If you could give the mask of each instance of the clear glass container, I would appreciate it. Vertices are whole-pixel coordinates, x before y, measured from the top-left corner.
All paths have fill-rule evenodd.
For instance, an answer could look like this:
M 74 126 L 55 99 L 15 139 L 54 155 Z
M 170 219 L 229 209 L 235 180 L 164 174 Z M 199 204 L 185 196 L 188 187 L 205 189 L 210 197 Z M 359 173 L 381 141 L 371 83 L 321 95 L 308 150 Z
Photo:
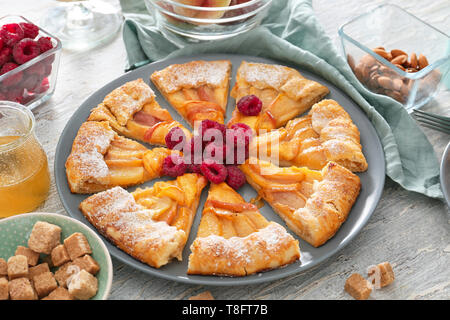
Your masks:
M 266 15 L 272 1 L 273 0 L 215 0 L 212 2 L 216 6 L 194 6 L 199 0 L 145 0 L 148 11 L 154 16 L 160 28 L 164 30 L 168 30 L 176 34 L 188 37 L 197 40 L 212 40 L 228 38 L 245 32 L 260 24 L 262 20 Z
M 423 106 L 435 95 L 450 69 L 450 54 L 446 49 L 449 42 L 449 36 L 395 5 L 383 4 L 370 11 L 355 18 L 342 26 L 339 30 L 343 52 L 350 66 L 361 83 L 372 92 L 387 95 L 402 103 L 406 109 L 411 110 Z M 407 54 L 409 60 L 404 64 L 408 67 L 402 69 L 403 65 L 390 63 L 391 56 L 387 57 L 377 54 L 372 50 L 381 46 L 389 55 L 392 50 L 398 49 Z M 428 63 L 414 69 L 413 52 L 417 58 L 421 55 L 425 56 Z
M 39 28 L 39 35 L 35 38 L 44 37 L 50 37 L 53 44 L 53 48 L 36 57 L 14 69 L 0 76 L 0 100 L 6 100 L 20 103 L 27 106 L 31 109 L 41 104 L 49 99 L 54 92 L 58 72 L 61 49 L 62 48 L 60 40 L 43 30 Z M 0 26 L 5 24 L 14 23 L 19 23 L 23 22 L 32 23 L 32 22 L 21 16 L 8 15 L 0 18 Z
M 0 218 L 7 217 L 13 215 L 32 211 L 38 207 L 47 197 L 50 185 L 50 180 L 47 157 L 41 145 L 36 138 L 34 130 L 35 122 L 34 116 L 29 109 L 19 104 L 11 102 L 0 101 Z

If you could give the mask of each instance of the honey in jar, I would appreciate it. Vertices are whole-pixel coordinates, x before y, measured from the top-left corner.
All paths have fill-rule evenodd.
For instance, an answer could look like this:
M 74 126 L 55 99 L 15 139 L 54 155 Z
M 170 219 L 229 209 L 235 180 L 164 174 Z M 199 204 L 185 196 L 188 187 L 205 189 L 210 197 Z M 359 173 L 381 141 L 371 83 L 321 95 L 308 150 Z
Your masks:
M 13 215 L 32 211 L 38 207 L 47 197 L 50 185 L 50 181 L 47 158 L 45 153 L 35 136 L 34 129 L 34 116 L 29 110 L 18 104 L 6 102 L 0 102 L 0 218 L 7 217 Z

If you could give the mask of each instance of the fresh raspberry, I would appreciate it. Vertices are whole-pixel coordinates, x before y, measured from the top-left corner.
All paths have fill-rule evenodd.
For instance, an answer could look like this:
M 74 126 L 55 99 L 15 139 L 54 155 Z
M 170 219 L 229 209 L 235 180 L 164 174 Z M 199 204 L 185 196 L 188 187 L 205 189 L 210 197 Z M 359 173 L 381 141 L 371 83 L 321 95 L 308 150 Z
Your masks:
M 17 84 L 21 81 L 23 76 L 22 72 L 19 72 L 15 74 L 8 77 L 4 80 L 3 80 L 2 84 L 9 87 Z M 0 71 L 0 75 L 2 75 L 13 70 L 18 67 L 20 67 L 18 65 L 12 62 L 7 62 L 9 63 L 4 64 L 1 69 Z
M 24 32 L 22 28 L 19 24 L 14 23 L 12 24 L 7 24 L 2 26 L 0 30 L 0 36 L 3 40 L 6 45 L 10 47 L 12 47 L 17 43 L 24 38 Z
M 202 164 L 200 169 L 202 173 L 209 181 L 213 183 L 218 184 L 225 181 L 227 177 L 227 170 L 225 166 L 223 165 L 210 160 L 205 160 Z
M 46 92 L 49 88 L 49 82 L 48 78 L 44 78 L 40 84 L 34 89 L 34 93 L 42 93 Z
M 259 114 L 261 112 L 262 108 L 262 102 L 257 96 L 253 95 L 247 95 L 249 96 L 245 96 L 238 101 L 237 106 L 238 110 L 243 114 L 247 116 L 255 116 Z
M 37 37 L 39 33 L 39 28 L 35 25 L 31 23 L 21 23 L 18 25 L 20 25 L 24 33 L 24 38 L 28 38 L 33 39 Z
M 37 43 L 34 41 L 30 39 L 22 39 L 22 40 L 15 44 L 13 50 L 13 56 L 15 61 L 19 64 L 23 64 L 36 57 L 41 53 L 41 51 Z
M 188 171 L 192 173 L 202 174 L 201 171 L 201 165 L 199 164 L 192 164 L 188 165 Z
M 0 67 L 4 65 L 5 63 L 10 62 L 11 62 L 13 58 L 12 55 L 12 49 L 8 47 L 4 47 L 0 52 Z
M 35 75 L 42 76 L 42 79 L 46 74 L 46 66 L 44 63 L 40 62 L 36 63 L 35 63 L 27 68 L 25 71 L 25 73 L 31 75 Z
M 43 53 L 53 48 L 53 44 L 50 37 L 42 37 L 37 40 L 37 43 L 40 49 L 41 53 Z
M 186 163 L 193 164 L 198 164 L 202 163 L 203 148 L 203 144 L 202 137 L 197 135 L 194 135 L 191 139 L 185 146 L 184 150 L 183 151 L 185 158 Z
M 0 93 L 0 102 L 2 100 L 6 100 L 6 95 L 1 92 Z
M 227 170 L 228 174 L 227 173 L 226 183 L 231 187 L 236 190 L 237 190 L 243 186 L 246 182 L 246 178 L 243 172 L 236 166 L 227 166 Z
M 187 170 L 187 166 L 184 161 L 182 157 L 177 155 L 169 155 L 164 159 L 163 164 L 162 171 L 164 175 L 169 175 L 167 176 L 175 177 L 183 175 Z
M 22 78 L 24 78 L 22 81 L 21 86 L 29 92 L 34 92 L 35 88 L 41 83 L 41 79 L 38 75 L 34 74 L 27 74 Z
M 6 93 L 6 100 L 15 102 L 20 103 L 24 102 L 23 101 L 23 92 L 24 94 L 23 88 L 10 88 Z
M 216 128 L 208 128 L 207 130 L 202 133 L 203 139 L 203 145 L 205 146 L 210 143 L 216 142 L 222 144 L 226 143 L 225 142 L 224 138 L 225 136 L 222 132 L 222 131 Z
M 173 127 L 168 133 L 165 137 L 166 146 L 170 149 L 173 150 L 177 146 L 177 150 L 181 151 L 184 147 L 184 145 L 186 141 L 186 137 L 182 129 L 178 127 Z
M 206 119 L 201 122 L 201 131 L 203 136 L 207 129 L 213 128 L 218 130 L 223 134 L 221 135 L 225 136 L 226 129 L 225 125 L 224 125 L 212 120 Z
M 4 43 L 1 37 L 0 39 L 0 51 L 3 49 Z
M 223 163 L 224 157 L 225 157 L 227 148 L 226 149 L 226 144 L 210 142 L 205 148 L 204 151 L 204 159 L 210 159 L 215 161 L 219 163 Z

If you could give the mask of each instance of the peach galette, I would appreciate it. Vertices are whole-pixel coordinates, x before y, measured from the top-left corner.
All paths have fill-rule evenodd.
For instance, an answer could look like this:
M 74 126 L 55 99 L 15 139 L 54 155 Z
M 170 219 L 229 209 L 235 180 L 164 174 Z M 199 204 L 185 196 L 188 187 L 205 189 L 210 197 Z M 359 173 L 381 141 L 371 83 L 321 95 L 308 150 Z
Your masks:
M 244 61 L 240 66 L 237 72 L 236 83 L 231 92 L 231 96 L 236 99 L 237 105 L 228 124 L 230 126 L 236 123 L 245 123 L 258 133 L 261 129 L 270 131 L 285 125 L 288 121 L 305 112 L 315 103 L 319 101 L 330 92 L 328 88 L 317 82 L 306 79 L 297 70 L 283 66 L 258 63 L 251 63 Z M 251 95 L 256 96 L 262 103 L 262 110 L 256 115 L 246 112 L 246 108 L 240 108 L 239 102 L 243 98 Z
M 277 268 L 293 262 L 299 259 L 300 253 L 298 242 L 280 225 L 274 222 L 269 222 L 260 214 L 258 209 L 255 205 L 248 203 L 233 189 L 225 183 L 211 185 L 203 211 L 201 220 L 196 238 L 191 247 L 192 252 L 189 257 L 188 274 L 242 276 L 253 274 L 262 271 Z
M 116 187 L 89 197 L 80 204 L 80 209 L 89 222 L 93 225 L 106 237 L 121 249 L 137 259 L 156 268 L 163 266 L 175 258 L 181 261 L 182 257 L 182 251 L 186 243 L 197 207 L 202 189 L 206 186 L 206 181 L 202 176 L 195 174 L 186 174 L 173 181 L 165 182 L 157 182 L 152 188 L 144 189 L 139 189 L 132 194 L 120 187 Z
M 161 107 L 155 99 L 155 95 L 152 89 L 141 79 L 137 79 L 129 82 L 114 90 L 106 96 L 102 103 L 92 110 L 90 115 L 87 121 L 107 121 L 114 130 L 123 135 L 141 141 L 156 145 L 165 145 L 165 137 L 170 130 L 175 127 L 179 127 L 184 131 L 185 135 L 190 136 L 190 132 L 186 129 L 178 122 L 173 120 L 169 112 Z
M 141 79 L 129 82 L 114 90 L 92 111 L 86 122 L 81 125 L 66 163 L 67 178 L 72 193 L 94 193 L 80 204 L 81 212 L 104 236 L 121 249 L 137 259 L 157 269 L 175 258 L 181 259 L 198 207 L 202 191 L 210 181 L 210 187 L 196 237 L 190 248 L 187 274 L 243 276 L 284 266 L 300 259 L 299 243 L 284 227 L 265 218 L 254 204 L 246 202 L 236 191 L 247 181 L 299 237 L 317 247 L 328 241 L 345 221 L 360 192 L 360 179 L 353 173 L 367 170 L 367 163 L 362 152 L 359 131 L 343 108 L 333 100 L 320 100 L 329 92 L 325 86 L 305 78 L 295 70 L 284 66 L 243 62 L 239 68 L 235 85 L 231 93 L 238 103 L 230 121 L 225 124 L 231 67 L 230 60 L 198 61 L 171 65 L 151 75 L 151 80 L 169 103 L 193 127 L 195 121 L 201 121 L 200 129 L 192 133 L 172 118 L 168 111 L 160 107 L 151 88 Z M 251 153 L 253 149 L 259 150 L 269 147 L 267 155 L 278 154 L 282 168 Z M 156 182 L 152 186 L 129 192 L 123 188 L 142 183 L 167 175 L 176 179 Z M 160 146 L 149 149 L 132 139 Z M 200 149 L 200 163 L 190 163 L 197 156 L 196 149 Z M 217 137 L 227 141 L 224 145 L 216 142 Z M 219 135 L 206 139 L 213 130 Z M 296 118 L 310 108 L 309 115 Z M 175 147 L 182 144 L 182 151 Z
M 166 99 L 183 118 L 193 126 L 195 121 L 199 121 L 207 119 L 222 123 L 224 122 L 228 98 L 229 84 L 231 69 L 231 62 L 226 60 L 220 60 L 218 61 L 194 61 L 183 64 L 174 64 L 162 70 L 154 72 L 151 76 L 152 81 Z
M 348 114 L 335 100 L 323 100 L 312 107 L 308 115 L 291 120 L 283 127 L 255 137 L 252 142 L 250 148 L 255 153 L 262 149 L 269 156 L 275 156 L 282 166 L 303 166 L 313 169 L 320 170 L 331 160 L 354 172 L 362 172 L 367 170 L 368 165 L 362 151 L 359 131 Z
M 321 171 L 310 170 L 304 167 L 288 167 L 280 168 L 269 162 L 251 158 L 240 167 L 246 176 L 249 183 L 258 193 L 274 210 L 299 237 L 316 247 L 320 246 L 333 237 L 347 217 L 360 191 L 360 181 L 359 177 L 343 167 L 333 162 L 329 162 Z

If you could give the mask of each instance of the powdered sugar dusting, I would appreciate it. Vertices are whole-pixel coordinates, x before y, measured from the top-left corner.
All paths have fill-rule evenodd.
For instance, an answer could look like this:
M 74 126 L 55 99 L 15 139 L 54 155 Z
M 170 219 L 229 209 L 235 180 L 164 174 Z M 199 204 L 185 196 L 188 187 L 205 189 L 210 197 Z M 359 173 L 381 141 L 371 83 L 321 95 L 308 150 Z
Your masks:
M 269 87 L 274 89 L 279 90 L 283 85 L 292 75 L 293 71 L 285 67 L 278 65 L 272 65 L 256 63 L 249 63 L 243 62 L 238 72 L 240 77 L 244 79 L 245 81 L 259 89 L 263 89 Z
M 208 85 L 214 87 L 220 87 L 224 81 L 228 81 L 227 76 L 228 78 L 231 66 L 229 61 L 193 61 L 185 64 L 178 64 L 172 65 L 163 70 L 156 72 L 152 75 L 152 79 L 158 83 L 158 86 L 169 93 L 175 92 L 183 88 L 197 88 L 203 85 Z

